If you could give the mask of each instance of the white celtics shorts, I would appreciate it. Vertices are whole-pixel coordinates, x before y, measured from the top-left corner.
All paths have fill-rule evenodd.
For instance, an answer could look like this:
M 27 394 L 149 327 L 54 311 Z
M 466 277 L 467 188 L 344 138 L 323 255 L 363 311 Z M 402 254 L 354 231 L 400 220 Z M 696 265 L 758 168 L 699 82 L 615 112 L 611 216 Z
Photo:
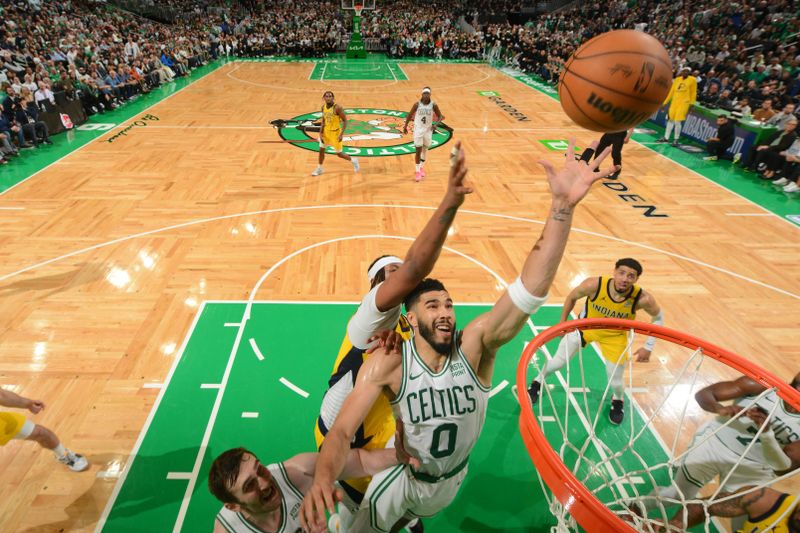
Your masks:
M 432 140 L 432 131 L 428 131 L 418 136 L 415 132 L 414 139 L 414 144 L 415 148 L 425 147 L 426 148 L 430 147 Z
M 361 518 L 366 519 L 368 513 L 369 525 L 372 531 L 387 533 L 402 518 L 408 519 L 432 517 L 445 508 L 453 501 L 467 473 L 467 466 L 451 477 L 437 482 L 429 482 L 416 479 L 407 465 L 398 465 L 380 473 L 373 477 L 359 511 Z
M 745 486 L 765 484 L 775 479 L 775 474 L 769 466 L 753 461 L 745 457 L 740 459 L 739 455 L 727 447 L 715 436 L 711 436 L 696 448 L 695 443 L 700 442 L 713 430 L 710 428 L 697 432 L 692 442 L 693 449 L 685 456 L 678 466 L 679 471 L 686 477 L 687 481 L 698 487 L 702 487 L 718 475 L 720 484 L 730 472 L 730 478 L 724 483 L 722 492 L 733 492 Z

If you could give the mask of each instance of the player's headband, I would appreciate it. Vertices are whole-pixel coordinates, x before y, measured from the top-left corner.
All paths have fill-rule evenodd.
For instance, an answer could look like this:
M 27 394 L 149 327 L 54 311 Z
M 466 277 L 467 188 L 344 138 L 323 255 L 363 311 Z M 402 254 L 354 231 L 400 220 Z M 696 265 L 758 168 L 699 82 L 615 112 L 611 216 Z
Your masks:
M 399 258 L 395 256 L 388 256 L 380 259 L 369 269 L 368 274 L 369 281 L 372 282 L 379 272 L 385 267 L 391 264 L 402 264 L 403 261 Z
M 431 89 L 427 87 L 423 88 L 422 92 L 423 94 L 426 93 L 431 93 Z

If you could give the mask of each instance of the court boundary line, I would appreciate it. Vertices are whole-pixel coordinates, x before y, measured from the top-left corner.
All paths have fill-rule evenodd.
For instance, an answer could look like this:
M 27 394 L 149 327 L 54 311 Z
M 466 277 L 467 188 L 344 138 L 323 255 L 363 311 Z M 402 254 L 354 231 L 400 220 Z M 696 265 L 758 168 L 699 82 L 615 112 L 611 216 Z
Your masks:
M 144 109 L 132 115 L 132 116 L 108 130 L 103 130 L 102 134 L 88 140 L 82 145 L 72 150 L 23 179 L 8 188 L 4 190 L 0 191 L 0 196 L 5 194 L 44 171 L 60 162 L 64 159 L 82 150 L 82 149 L 105 136 L 105 135 L 118 129 L 129 122 L 137 120 L 136 116 L 146 112 L 153 107 L 166 101 L 176 95 L 181 93 L 187 88 L 206 78 L 210 75 L 216 72 L 227 63 L 223 63 L 206 73 L 196 79 L 191 81 L 181 88 L 174 92 L 160 99 Z
M 771 215 L 796 229 L 800 228 L 799 226 L 779 214 L 775 213 L 751 199 L 748 198 L 722 185 L 691 168 L 654 149 L 650 146 L 651 142 L 642 142 L 630 139 L 647 150 L 700 177 L 718 187 L 747 202 L 756 206 L 760 209 L 766 212 L 765 214 Z M 500 72 L 509 78 L 514 80 L 531 90 L 537 93 L 545 96 L 558 103 L 558 101 L 554 96 L 530 86 L 513 76 L 494 66 L 490 67 Z
M 7 274 L 0 275 L 0 283 L 14 276 L 87 252 L 142 237 L 200 224 L 248 216 L 311 210 L 367 208 L 398 209 L 413 209 L 435 211 L 436 207 L 412 205 L 367 204 L 330 204 L 332 205 L 298 206 L 243 212 L 193 220 L 125 236 L 70 252 L 66 254 L 31 265 Z M 792 298 L 800 300 L 800 295 L 792 292 L 700 260 L 658 248 L 654 246 L 625 239 L 611 235 L 605 235 L 594 231 L 571 227 L 570 232 L 596 237 L 644 249 L 711 269 L 771 290 Z M 519 216 L 465 209 L 459 209 L 460 213 L 504 219 L 533 224 L 544 225 L 544 221 Z
M 205 309 L 205 300 L 200 305 L 184 338 L 180 349 L 175 357 L 168 373 L 151 408 L 147 418 L 131 451 L 122 472 L 116 481 L 113 490 L 95 527 L 94 532 L 99 533 L 101 532 L 109 516 L 127 477 L 138 455 L 139 450 L 170 384 L 173 376 L 198 323 Z

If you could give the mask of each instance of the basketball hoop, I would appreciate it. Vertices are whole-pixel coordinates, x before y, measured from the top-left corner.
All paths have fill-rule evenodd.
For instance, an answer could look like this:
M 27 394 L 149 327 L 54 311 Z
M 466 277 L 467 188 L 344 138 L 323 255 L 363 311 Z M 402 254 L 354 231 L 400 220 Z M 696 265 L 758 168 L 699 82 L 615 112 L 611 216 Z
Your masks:
M 588 533 L 647 531 L 659 521 L 654 518 L 642 517 L 635 524 L 623 519 L 627 504 L 619 505 L 620 501 L 643 501 L 635 489 L 633 499 L 615 497 L 614 502 L 603 502 L 598 495 L 602 492 L 596 487 L 587 486 L 590 477 L 579 480 L 578 465 L 587 460 L 583 455 L 585 444 L 578 454 L 573 465 L 565 464 L 564 444 L 557 452 L 544 433 L 542 422 L 551 422 L 547 431 L 555 431 L 554 426 L 561 426 L 561 421 L 545 420 L 537 416 L 526 391 L 530 380 L 528 371 L 538 350 L 546 351 L 546 343 L 568 332 L 597 329 L 630 331 L 628 344 L 629 364 L 632 359 L 630 352 L 634 334 L 641 334 L 658 338 L 694 352 L 676 378 L 664 403 L 668 400 L 689 367 L 694 367 L 695 379 L 699 368 L 707 358 L 731 368 L 751 378 L 769 390 L 774 390 L 782 400 L 796 409 L 800 409 L 800 393 L 783 381 L 749 361 L 726 350 L 695 337 L 664 327 L 636 321 L 617 319 L 581 319 L 562 323 L 547 329 L 535 337 L 524 350 L 517 369 L 517 394 L 521 409 L 519 424 L 524 443 L 540 477 L 552 493 L 551 509 L 559 509 L 554 514 L 559 524 L 553 531 L 573 531 L 569 524 L 573 518 Z M 546 392 L 555 411 L 553 395 L 543 381 L 537 407 L 540 416 L 543 412 Z M 592 427 L 587 438 L 591 440 L 604 438 Z M 631 472 L 623 472 L 621 476 L 609 483 L 618 483 L 631 476 Z M 691 387 L 688 392 L 680 390 L 687 403 L 694 396 Z M 648 465 L 644 465 L 644 471 L 632 472 L 641 477 L 649 476 Z M 646 429 L 658 414 L 661 405 L 645 423 Z M 629 447 L 642 435 L 631 432 Z M 654 469 L 671 465 L 671 457 L 666 464 L 654 465 Z M 569 389 L 565 389 L 566 403 L 571 401 Z M 633 428 L 633 413 L 627 415 Z M 569 439 L 568 434 L 561 434 L 566 443 Z M 583 380 L 583 359 L 580 371 Z M 607 397 L 604 393 L 601 405 Z M 613 458 L 602 466 L 612 463 Z M 624 453 L 625 448 L 615 455 Z
M 363 4 L 357 3 L 355 4 L 354 4 L 353 8 L 355 12 L 355 16 L 360 17 L 363 9 L 364 8 Z

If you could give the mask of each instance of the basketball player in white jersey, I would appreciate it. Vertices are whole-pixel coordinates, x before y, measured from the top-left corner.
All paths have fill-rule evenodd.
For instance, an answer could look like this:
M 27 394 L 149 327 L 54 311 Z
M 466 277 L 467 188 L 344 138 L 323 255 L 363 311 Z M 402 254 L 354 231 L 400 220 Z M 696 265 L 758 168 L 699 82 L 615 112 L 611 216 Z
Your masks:
M 470 322 L 462 332 L 457 331 L 452 299 L 440 281 L 426 279 L 405 300 L 407 316 L 415 334 L 403 344 L 402 358 L 378 349 L 363 365 L 358 380 L 328 434 L 315 469 L 314 482 L 304 500 L 301 518 L 304 527 L 313 531 L 325 531 L 325 509 L 333 513 L 335 500 L 333 483 L 344 467 L 349 444 L 374 402 L 383 394 L 389 398 L 396 416 L 405 426 L 401 438 L 409 453 L 420 460 L 420 466 L 387 469 L 373 478 L 349 533 L 368 531 L 396 531 L 412 518 L 434 516 L 453 500 L 466 474 L 469 455 L 478 438 L 484 422 L 497 349 L 516 336 L 528 319 L 545 301 L 565 248 L 575 207 L 586 194 L 594 181 L 612 172 L 593 172 L 608 152 L 592 165 L 574 159 L 574 141 L 570 141 L 565 167 L 558 172 L 546 161 L 540 162 L 545 169 L 551 192 L 552 204 L 542 233 L 526 260 L 521 274 L 508 288 L 490 311 Z
M 445 118 L 436 103 L 431 100 L 431 89 L 428 87 L 424 87 L 419 101 L 414 104 L 407 116 L 403 129 L 403 134 L 408 134 L 408 124 L 413 118 L 414 124 L 415 168 L 415 180 L 420 182 L 425 175 L 423 166 L 427 157 L 427 151 L 431 144 L 433 130 L 435 125 L 433 121 L 440 122 Z
M 634 320 L 639 309 L 651 315 L 653 324 L 663 325 L 663 314 L 653 295 L 636 284 L 643 271 L 641 264 L 633 258 L 622 258 L 617 261 L 612 276 L 599 276 L 586 279 L 568 294 L 563 307 L 560 322 L 568 321 L 577 300 L 587 298 L 584 306 L 579 318 L 616 318 Z M 541 386 L 547 376 L 563 367 L 577 352 L 579 347 L 595 342 L 605 363 L 608 380 L 612 393 L 609 420 L 618 426 L 624 418 L 624 386 L 623 379 L 628 353 L 628 334 L 625 330 L 603 330 L 572 331 L 563 336 L 553 358 L 546 362 L 537 378 L 531 382 L 528 391 L 532 404 L 537 403 Z M 636 362 L 648 362 L 655 343 L 655 337 L 651 336 L 634 354 Z
M 411 328 L 401 312 L 401 304 L 408 294 L 432 271 L 458 209 L 472 189 L 465 184 L 467 169 L 464 155 L 459 141 L 451 153 L 451 163 L 447 190 L 439 206 L 409 249 L 404 260 L 390 255 L 378 257 L 368 268 L 370 289 L 347 325 L 347 330 L 339 350 L 314 429 L 317 447 L 321 449 L 328 431 L 338 415 L 342 404 L 358 379 L 360 370 L 368 356 L 366 351 L 370 344 L 370 338 L 380 330 L 395 329 L 407 339 L 411 333 Z M 391 407 L 383 397 L 372 406 L 351 444 L 351 448 L 384 449 L 395 434 L 395 421 Z M 344 509 L 340 506 L 340 517 L 344 525 L 348 525 L 349 515 L 347 508 L 356 509 L 360 504 L 370 480 L 368 477 L 358 479 L 343 478 L 338 482 L 345 495 Z M 423 530 L 421 525 L 414 528 L 416 532 Z
M 746 376 L 733 381 L 718 382 L 702 389 L 694 396 L 703 409 L 717 416 L 699 428 L 695 434 L 689 451 L 676 466 L 673 486 L 657 488 L 643 503 L 646 509 L 654 508 L 659 498 L 666 507 L 671 504 L 663 499 L 686 500 L 694 499 L 699 490 L 718 475 L 720 483 L 731 473 L 720 492 L 733 493 L 746 486 L 768 484 L 779 475 L 800 467 L 800 413 L 780 399 L 774 391 L 769 392 L 752 405 L 754 398 L 767 390 L 763 385 Z M 768 424 L 755 443 L 753 440 L 760 427 L 768 420 Z M 800 391 L 800 372 L 790 384 Z M 744 410 L 743 414 L 733 421 L 729 420 Z M 730 400 L 734 401 L 727 406 L 722 403 Z
M 243 448 L 234 448 L 223 453 L 215 459 L 210 468 L 208 483 L 210 492 L 224 504 L 215 518 L 214 533 L 257 533 L 261 532 L 298 533 L 302 531 L 298 515 L 303 496 L 310 486 L 315 465 L 318 457 L 318 453 L 301 453 L 283 462 L 263 466 L 253 452 Z M 359 477 L 375 474 L 402 461 L 411 461 L 410 457 L 401 450 L 389 448 L 378 450 L 350 450 L 346 455 L 342 477 Z

